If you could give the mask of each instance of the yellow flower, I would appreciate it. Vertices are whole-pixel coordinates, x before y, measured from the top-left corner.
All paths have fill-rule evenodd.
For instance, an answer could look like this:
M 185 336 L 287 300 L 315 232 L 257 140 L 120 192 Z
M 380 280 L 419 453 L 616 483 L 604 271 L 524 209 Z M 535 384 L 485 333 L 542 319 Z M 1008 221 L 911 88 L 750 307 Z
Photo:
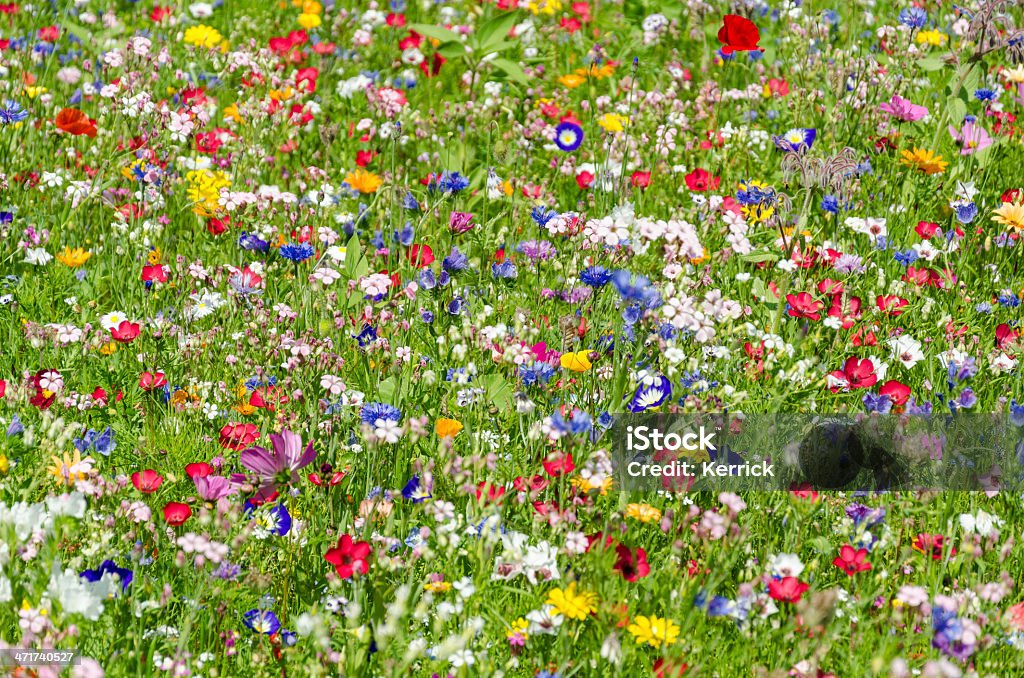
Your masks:
M 8 473 L 10 467 L 8 458 L 4 455 L 0 454 L 0 474 L 4 474 Z
M 283 90 L 279 90 L 273 89 L 269 90 L 268 94 L 271 99 L 279 102 L 288 100 L 292 98 L 294 91 L 290 86 L 286 86 Z
M 567 74 L 560 77 L 558 82 L 568 89 L 573 89 L 585 83 L 585 78 L 575 74 Z
M 607 131 L 613 133 L 618 133 L 624 131 L 624 127 L 628 122 L 624 116 L 614 113 L 608 113 L 597 120 L 598 125 Z
M 933 30 L 922 31 L 917 34 L 915 41 L 920 45 L 927 44 L 933 46 L 943 46 L 947 40 L 947 36 L 938 30 L 932 29 Z
M 660 648 L 663 644 L 668 647 L 677 641 L 680 629 L 671 619 L 664 619 L 653 616 L 637 616 L 634 622 L 626 628 L 639 644 L 647 644 L 655 648 Z
M 917 148 L 915 147 L 912 152 L 906 150 L 902 151 L 902 157 L 901 164 L 907 166 L 914 167 L 927 175 L 932 175 L 942 173 L 948 165 L 948 162 L 944 161 L 942 157 L 929 150 Z
M 592 592 L 577 592 L 576 582 L 572 582 L 564 589 L 555 588 L 550 592 L 545 604 L 550 605 L 560 614 L 568 618 L 582 620 L 592 613 L 596 611 L 597 595 Z
M 510 639 L 516 636 L 518 636 L 524 640 L 528 638 L 527 630 L 530 624 L 523 618 L 521 617 L 512 622 L 506 633 L 506 637 Z
M 440 418 L 435 425 L 435 433 L 442 438 L 454 437 L 463 429 L 463 425 L 459 422 L 457 420 L 445 418 Z
M 189 184 L 187 195 L 193 203 L 193 211 L 198 215 L 204 217 L 211 216 L 221 210 L 219 202 L 221 188 L 231 188 L 232 183 L 230 177 L 222 171 L 200 170 L 195 170 L 186 173 L 186 179 Z
M 310 13 L 304 13 L 299 15 L 298 22 L 303 28 L 308 30 L 316 28 L 320 26 L 322 22 L 319 15 Z
M 223 113 L 225 118 L 239 123 L 244 124 L 244 119 L 238 110 L 237 101 L 224 109 Z
M 68 453 L 64 454 L 62 458 L 55 455 L 51 457 L 52 464 L 48 469 L 49 474 L 53 476 L 57 485 L 74 486 L 75 482 L 84 480 L 91 471 L 94 461 L 91 457 L 81 458 L 80 452 L 76 449 L 73 456 Z
M 57 260 L 61 263 L 70 268 L 77 268 L 83 265 L 88 261 L 92 254 L 80 247 L 73 249 L 66 247 L 56 255 Z
M 993 212 L 992 220 L 1017 232 L 1024 230 L 1024 204 L 1020 203 L 1002 203 L 1002 205 Z
M 440 581 L 442 582 L 429 582 L 424 585 L 424 589 L 428 591 L 435 592 L 447 592 L 452 588 L 452 584 L 449 582 Z
M 157 265 L 161 263 L 162 259 L 162 253 L 160 249 L 155 247 L 152 247 L 147 255 L 147 264 L 152 265 Z
M 382 179 L 375 174 L 364 170 L 360 168 L 346 176 L 345 182 L 353 189 L 363 194 L 374 193 L 378 190 L 383 183 Z
M 117 351 L 117 343 L 112 341 L 107 343 L 100 346 L 99 350 L 102 355 L 110 355 Z
M 589 358 L 589 351 L 584 350 L 563 354 L 560 359 L 560 363 L 562 368 L 575 372 L 586 372 L 591 369 L 592 364 Z
M 323 9 L 321 3 L 315 0 L 305 0 L 302 4 L 302 14 L 313 14 L 318 15 L 322 13 Z
M 641 503 L 631 503 L 626 506 L 625 517 L 636 519 L 644 523 L 655 521 L 660 519 L 662 515 L 660 510 L 647 504 Z
M 204 25 L 189 27 L 184 34 L 184 43 L 199 47 L 203 47 L 208 49 L 216 47 L 220 44 L 223 38 L 217 29 Z
M 1012 68 L 1007 68 L 1002 71 L 1001 76 L 1008 82 L 1018 84 L 1024 83 L 1024 64 L 1021 64 Z
M 526 9 L 535 15 L 542 14 L 550 16 L 560 11 L 563 6 L 560 0 L 529 0 Z
M 43 94 L 49 91 L 46 87 L 36 86 L 30 86 L 26 85 L 24 88 L 25 95 L 31 99 L 33 99 L 42 94 Z
M 582 492 L 587 493 L 593 491 L 598 491 L 603 497 L 613 486 L 613 478 L 609 475 L 595 474 L 594 476 L 588 477 L 578 476 L 574 477 L 570 480 L 570 484 Z

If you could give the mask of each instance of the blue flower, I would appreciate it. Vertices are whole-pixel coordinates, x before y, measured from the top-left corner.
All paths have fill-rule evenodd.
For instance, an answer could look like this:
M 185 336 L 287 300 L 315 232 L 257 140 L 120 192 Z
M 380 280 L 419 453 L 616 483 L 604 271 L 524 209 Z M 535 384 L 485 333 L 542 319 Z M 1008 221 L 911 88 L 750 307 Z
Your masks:
M 104 560 L 98 569 L 88 569 L 80 573 L 80 577 L 89 582 L 97 582 L 101 580 L 104 575 L 108 575 L 115 576 L 121 584 L 122 592 L 126 591 L 133 579 L 133 571 L 128 569 L 117 567 L 115 563 L 111 560 Z
M 832 195 L 826 195 L 822 200 L 820 206 L 822 210 L 834 214 L 838 213 L 840 207 L 839 202 L 837 197 Z
M 894 259 L 901 264 L 908 267 L 919 259 L 919 255 L 914 249 L 909 249 L 905 251 L 897 251 L 894 255 Z
M 582 143 L 584 136 L 582 128 L 577 124 L 570 122 L 563 122 L 555 128 L 555 143 L 563 152 L 571 152 L 576 150 Z
M 600 288 L 607 284 L 611 278 L 612 273 L 602 266 L 592 266 L 583 270 L 580 274 L 580 279 L 584 284 L 593 288 Z
M 1015 426 L 1020 427 L 1024 427 L 1024 403 L 1018 404 L 1017 399 L 1012 399 L 1010 406 L 1010 422 Z
M 670 397 L 672 392 L 671 383 L 665 376 L 659 376 L 650 385 L 641 384 L 638 388 L 627 406 L 628 411 L 635 413 L 640 413 L 650 409 L 655 408 L 661 405 Z
M 24 426 L 17 414 L 13 414 L 11 422 L 6 432 L 7 438 L 24 432 Z
M 917 29 L 923 28 L 926 25 L 928 18 L 927 12 L 923 9 L 915 7 L 901 10 L 898 19 L 901 24 L 910 28 Z
M 420 207 L 419 203 L 411 192 L 407 192 L 404 197 L 402 204 L 404 209 L 412 211 L 418 210 Z
M 116 446 L 112 429 L 108 426 L 102 433 L 89 429 L 82 438 L 75 438 L 73 441 L 74 446 L 80 453 L 85 454 L 89 448 L 95 449 L 95 451 L 104 456 L 109 456 Z
M 16 102 L 9 99 L 5 99 L 2 107 L 0 107 L 0 124 L 4 125 L 17 123 L 26 120 L 29 116 L 27 112 Z
M 772 137 L 773 142 L 777 148 L 786 152 L 797 153 L 805 152 L 811 148 L 816 138 L 817 131 L 813 128 L 794 128 L 781 135 L 776 135 Z
M 360 411 L 360 417 L 364 424 L 372 425 L 379 419 L 390 421 L 397 423 L 401 421 L 402 415 L 401 411 L 397 408 L 388 404 L 376 402 L 377 403 L 369 403 L 363 406 Z
M 360 347 L 365 347 L 377 340 L 377 333 L 376 328 L 368 324 L 365 324 L 359 334 L 354 337 L 357 341 Z
M 280 628 L 280 622 L 273 612 L 256 609 L 251 609 L 243 615 L 243 620 L 246 627 L 255 632 L 268 635 L 274 635 Z
M 518 372 L 525 386 L 531 386 L 535 384 L 546 385 L 555 373 L 555 369 L 550 364 L 543 362 L 534 362 L 532 365 L 519 367 Z
M 444 192 L 450 194 L 454 194 L 460 192 L 468 187 L 470 182 L 467 178 L 461 175 L 458 171 L 452 172 L 443 172 L 438 183 L 439 188 Z
M 892 405 L 892 399 L 887 395 L 878 395 L 868 392 L 863 396 L 862 400 L 868 412 L 874 412 L 886 414 L 890 412 Z
M 432 498 L 430 488 L 424 483 L 418 475 L 413 475 L 411 479 L 407 482 L 402 491 L 403 498 L 417 504 L 422 503 L 426 500 Z
M 514 280 L 517 276 L 517 269 L 515 265 L 508 261 L 504 261 L 504 262 L 492 264 L 492 274 L 494 278 L 505 280 Z
M 265 252 L 269 251 L 269 243 L 263 240 L 256 235 L 244 231 L 239 238 L 238 244 L 243 249 L 251 251 Z
M 968 224 L 972 222 L 978 213 L 977 207 L 974 202 L 963 200 L 957 200 L 949 204 L 954 209 L 957 220 L 962 224 Z
M 542 206 L 536 206 L 531 210 L 530 215 L 538 226 L 543 227 L 554 217 L 558 216 L 558 212 L 554 210 L 546 208 Z
M 997 92 L 988 88 L 981 88 L 974 91 L 973 96 L 978 100 L 982 102 L 990 102 L 995 100 L 997 96 Z
M 281 245 L 279 252 L 282 257 L 294 262 L 301 262 L 306 260 L 313 256 L 315 252 L 314 247 L 308 243 L 290 244 Z
M 469 262 L 467 256 L 459 251 L 457 247 L 453 246 L 449 255 L 444 258 L 442 262 L 442 268 L 452 274 L 460 272 L 469 268 Z
M 269 533 L 279 536 L 284 536 L 288 534 L 292 525 L 292 519 L 284 503 L 259 507 L 246 500 L 244 507 L 245 515 L 251 519 L 255 518 L 258 525 Z

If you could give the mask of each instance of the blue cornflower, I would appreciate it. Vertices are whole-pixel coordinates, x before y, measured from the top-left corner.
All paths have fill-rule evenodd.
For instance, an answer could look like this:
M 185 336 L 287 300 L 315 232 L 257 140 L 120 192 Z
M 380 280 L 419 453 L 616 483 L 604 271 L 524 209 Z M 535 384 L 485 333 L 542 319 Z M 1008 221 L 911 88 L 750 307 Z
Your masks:
M 600 288 L 607 284 L 611 278 L 611 272 L 603 266 L 592 266 L 583 270 L 580 274 L 580 279 L 584 284 L 593 288 Z
M 905 266 L 908 266 L 916 262 L 919 258 L 918 252 L 912 249 L 909 249 L 905 251 L 897 251 L 894 255 L 894 259 L 901 264 Z
M 545 386 L 555 373 L 555 369 L 549 364 L 544 362 L 536 362 L 528 366 L 521 366 L 518 371 L 524 385 L 529 386 L 537 384 Z
M 981 88 L 974 91 L 973 95 L 978 101 L 985 102 L 989 102 L 994 101 L 997 97 L 997 92 L 988 88 Z
M 401 410 L 391 405 L 383 403 L 376 402 L 364 405 L 360 411 L 360 417 L 364 424 L 372 425 L 379 419 L 400 423 L 402 416 Z
M 2 107 L 0 107 L 0 124 L 4 125 L 17 123 L 26 120 L 29 116 L 28 112 L 23 109 L 18 102 L 6 98 Z
M 517 276 L 517 269 L 515 265 L 508 261 L 504 261 L 504 262 L 492 264 L 492 274 L 494 278 L 504 280 L 514 280 Z
M 1007 308 L 1016 308 L 1021 305 L 1021 300 L 1014 294 L 1008 291 L 1004 291 L 998 298 L 998 303 Z
M 926 25 L 928 18 L 927 12 L 923 9 L 915 7 L 913 8 L 907 8 L 900 11 L 898 19 L 901 24 L 910 28 L 917 29 L 923 28 Z
M 452 172 L 443 172 L 438 183 L 440 189 L 446 193 L 453 194 L 460 192 L 468 187 L 470 182 L 467 178 L 461 175 L 458 171 Z
M 403 228 L 396 233 L 396 238 L 401 245 L 407 247 L 411 246 L 415 239 L 415 230 L 408 221 Z
M 403 199 L 402 205 L 404 209 L 412 211 L 418 210 L 420 207 L 419 203 L 411 192 L 407 192 Z
M 530 215 L 532 219 L 536 222 L 538 226 L 543 227 L 554 217 L 558 216 L 558 212 L 552 209 L 547 209 L 542 206 L 536 206 L 531 210 Z
M 462 297 L 456 296 L 446 305 L 446 310 L 449 315 L 456 316 L 460 315 L 465 305 L 465 301 Z
M 88 449 L 92 448 L 101 455 L 108 456 L 116 448 L 116 444 L 112 428 L 108 426 L 102 433 L 92 429 L 89 429 L 82 438 L 75 438 L 73 441 L 74 446 L 80 453 L 85 454 Z
M 314 247 L 308 243 L 301 243 L 297 244 L 286 244 L 281 246 L 279 252 L 282 257 L 294 262 L 301 262 L 306 260 L 313 256 L 315 252 Z
M 243 232 L 239 238 L 238 243 L 241 248 L 246 250 L 253 251 L 265 252 L 269 251 L 269 243 L 263 240 L 255 234 L 251 234 L 247 232 Z
M 820 206 L 823 211 L 834 214 L 838 213 L 840 207 L 839 202 L 837 197 L 832 195 L 826 195 L 822 200 Z
M 887 395 L 878 395 L 868 392 L 863 396 L 862 401 L 867 411 L 870 412 L 886 414 L 890 412 L 892 405 L 892 399 Z

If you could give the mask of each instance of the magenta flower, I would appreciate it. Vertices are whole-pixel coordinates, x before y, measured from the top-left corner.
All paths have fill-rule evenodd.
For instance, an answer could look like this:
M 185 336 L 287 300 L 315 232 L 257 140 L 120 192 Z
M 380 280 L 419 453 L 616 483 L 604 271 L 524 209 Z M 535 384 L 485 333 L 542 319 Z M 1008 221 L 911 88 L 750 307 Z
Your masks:
M 454 211 L 450 215 L 450 231 L 454 234 L 463 234 L 473 229 L 475 225 L 473 222 L 473 214 Z
M 928 114 L 928 110 L 925 106 L 916 105 L 905 99 L 897 95 L 893 95 L 889 103 L 884 103 L 879 106 L 879 110 L 888 113 L 893 116 L 902 121 L 911 122 L 919 120 Z
M 963 122 L 963 126 L 958 130 L 950 124 L 949 131 L 957 145 L 961 148 L 960 155 L 969 155 L 986 148 L 992 145 L 992 139 L 984 128 L 971 120 Z
M 203 500 L 212 502 L 231 495 L 237 492 L 237 488 L 224 476 L 196 476 L 192 478 L 196 488 L 197 493 Z
M 285 428 L 280 434 L 269 434 L 273 447 L 273 451 L 257 446 L 250 447 L 240 452 L 240 460 L 243 466 L 257 475 L 261 483 L 256 496 L 265 500 L 277 490 L 278 485 L 298 481 L 298 470 L 312 463 L 315 457 L 312 440 L 303 450 L 301 436 Z

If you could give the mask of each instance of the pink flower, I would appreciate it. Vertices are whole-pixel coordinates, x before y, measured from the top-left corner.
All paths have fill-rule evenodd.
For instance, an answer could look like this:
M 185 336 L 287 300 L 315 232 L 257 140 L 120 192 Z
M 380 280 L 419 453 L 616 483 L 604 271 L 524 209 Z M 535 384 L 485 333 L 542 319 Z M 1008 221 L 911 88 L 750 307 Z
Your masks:
M 884 103 L 879 106 L 879 110 L 885 112 L 902 121 L 911 122 L 919 120 L 928 114 L 928 110 L 925 106 L 916 105 L 905 99 L 894 94 L 889 103 Z
M 951 125 L 948 129 L 955 142 L 961 148 L 960 155 L 969 155 L 986 148 L 992 145 L 993 141 L 985 129 L 979 125 L 972 121 L 965 121 L 959 131 Z
M 303 450 L 301 436 L 285 428 L 280 434 L 269 434 L 273 447 L 273 451 L 257 446 L 250 447 L 240 452 L 240 460 L 243 466 L 258 475 L 261 483 L 256 497 L 265 498 L 275 493 L 278 482 L 296 482 L 299 477 L 297 471 L 312 463 L 316 455 L 311 440 Z

